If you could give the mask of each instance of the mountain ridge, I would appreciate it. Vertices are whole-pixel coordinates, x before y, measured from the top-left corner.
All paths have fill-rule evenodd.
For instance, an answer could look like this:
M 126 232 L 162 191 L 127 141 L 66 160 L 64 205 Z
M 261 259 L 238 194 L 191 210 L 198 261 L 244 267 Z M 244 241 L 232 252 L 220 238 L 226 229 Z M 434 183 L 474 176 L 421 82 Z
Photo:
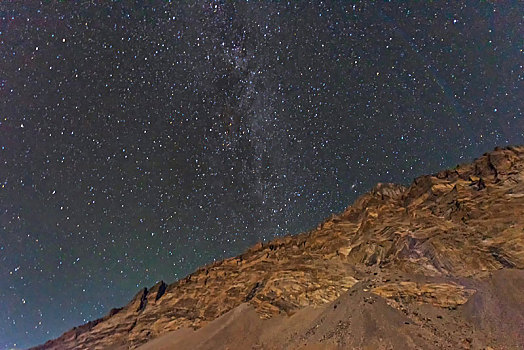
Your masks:
M 480 282 L 499 269 L 524 269 L 524 154 L 524 146 L 516 146 L 496 149 L 468 163 L 430 175 L 418 176 L 410 186 L 381 183 L 357 199 L 341 213 L 333 215 L 308 232 L 278 238 L 266 243 L 259 242 L 240 255 L 205 265 L 182 279 L 168 285 L 162 280 L 149 289 L 144 287 L 124 308 L 112 309 L 108 315 L 68 331 L 58 338 L 31 349 L 76 349 L 135 348 L 151 339 L 181 328 L 198 329 L 245 303 L 249 304 L 261 319 L 270 319 L 278 315 L 292 315 L 301 309 L 321 306 L 336 302 L 356 285 L 382 299 L 396 309 L 410 308 L 412 304 L 426 304 L 440 308 L 451 309 L 464 306 L 478 293 Z

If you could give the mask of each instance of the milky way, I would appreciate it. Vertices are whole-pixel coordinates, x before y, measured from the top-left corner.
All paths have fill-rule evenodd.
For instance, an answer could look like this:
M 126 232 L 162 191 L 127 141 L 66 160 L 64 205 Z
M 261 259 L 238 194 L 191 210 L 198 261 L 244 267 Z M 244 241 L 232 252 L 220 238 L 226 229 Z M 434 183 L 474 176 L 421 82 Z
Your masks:
M 418 2 L 411 4 L 381 2 L 322 2 L 140 1 L 13 1 L 0 2 L 0 346 L 5 348 L 35 345 L 126 303 L 141 288 L 162 279 L 171 283 L 203 264 L 239 253 L 257 241 L 310 229 L 331 213 L 340 211 L 377 182 L 409 183 L 414 177 L 467 161 L 499 145 L 524 143 L 522 107 L 522 2 Z

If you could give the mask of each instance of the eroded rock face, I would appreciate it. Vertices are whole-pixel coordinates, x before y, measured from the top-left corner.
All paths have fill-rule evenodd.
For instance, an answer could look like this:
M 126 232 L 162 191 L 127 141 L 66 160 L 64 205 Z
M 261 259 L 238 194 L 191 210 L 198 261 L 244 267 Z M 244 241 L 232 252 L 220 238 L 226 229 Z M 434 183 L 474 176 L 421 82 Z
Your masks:
M 385 298 L 389 299 L 393 299 L 398 302 L 405 303 L 410 303 L 414 302 L 431 304 L 440 307 L 456 307 L 454 306 L 465 304 L 476 291 L 454 283 L 425 283 L 421 284 L 415 282 L 403 281 L 398 283 L 388 283 L 372 289 L 372 292 Z
M 103 349 L 110 346 L 132 348 L 164 333 L 183 327 L 199 328 L 245 302 L 251 304 L 261 318 L 270 318 L 277 314 L 289 314 L 307 306 L 324 304 L 335 300 L 359 281 L 365 281 L 374 293 L 399 303 L 429 303 L 442 308 L 465 304 L 476 291 L 460 284 L 463 279 L 481 280 L 493 271 L 505 268 L 524 269 L 524 146 L 496 150 L 479 158 L 472 163 L 418 178 L 408 187 L 390 184 L 379 184 L 339 215 L 334 215 L 309 232 L 277 239 L 266 244 L 259 243 L 241 255 L 203 267 L 183 279 L 168 286 L 162 281 L 150 289 L 141 290 L 129 304 L 103 318 L 67 332 L 62 336 L 34 349 Z M 424 282 L 410 281 L 413 276 L 424 276 Z

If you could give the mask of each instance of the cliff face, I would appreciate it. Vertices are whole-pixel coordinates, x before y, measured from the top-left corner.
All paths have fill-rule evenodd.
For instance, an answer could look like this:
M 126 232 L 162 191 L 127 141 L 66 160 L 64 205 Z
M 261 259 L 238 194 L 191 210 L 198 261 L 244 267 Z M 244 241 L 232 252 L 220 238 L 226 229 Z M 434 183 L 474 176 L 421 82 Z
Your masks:
M 334 215 L 309 232 L 277 239 L 266 244 L 257 244 L 241 255 L 202 267 L 184 279 L 169 285 L 161 282 L 149 289 L 143 289 L 123 309 L 113 309 L 108 316 L 69 331 L 60 337 L 34 349 L 77 349 L 132 348 L 170 331 L 185 327 L 199 328 L 244 303 L 250 304 L 260 318 L 267 319 L 277 315 L 290 315 L 308 306 L 319 306 L 337 300 L 358 282 L 365 290 L 387 301 L 388 305 L 401 310 L 413 305 L 427 304 L 437 308 L 452 309 L 481 297 L 477 292 L 482 284 L 498 269 L 524 269 L 524 147 L 511 147 L 487 153 L 472 163 L 418 178 L 408 187 L 390 184 L 379 184 L 339 215 Z

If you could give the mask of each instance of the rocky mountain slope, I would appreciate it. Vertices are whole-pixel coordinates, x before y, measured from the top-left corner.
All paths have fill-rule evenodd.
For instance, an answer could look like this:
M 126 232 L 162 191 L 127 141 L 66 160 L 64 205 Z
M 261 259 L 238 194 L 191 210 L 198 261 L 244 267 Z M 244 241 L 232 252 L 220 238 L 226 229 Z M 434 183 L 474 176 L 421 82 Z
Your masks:
M 259 243 L 241 255 L 202 267 L 184 279 L 168 285 L 163 282 L 142 290 L 123 308 L 113 310 L 103 318 L 73 329 L 35 349 L 76 349 L 135 348 L 156 337 L 157 348 L 226 348 L 233 338 L 243 348 L 364 348 L 443 348 L 518 348 L 524 341 L 524 298 L 524 281 L 524 147 L 507 147 L 484 155 L 472 163 L 418 178 L 408 187 L 390 184 L 379 184 L 338 215 L 334 215 L 309 232 L 277 239 L 265 244 Z

